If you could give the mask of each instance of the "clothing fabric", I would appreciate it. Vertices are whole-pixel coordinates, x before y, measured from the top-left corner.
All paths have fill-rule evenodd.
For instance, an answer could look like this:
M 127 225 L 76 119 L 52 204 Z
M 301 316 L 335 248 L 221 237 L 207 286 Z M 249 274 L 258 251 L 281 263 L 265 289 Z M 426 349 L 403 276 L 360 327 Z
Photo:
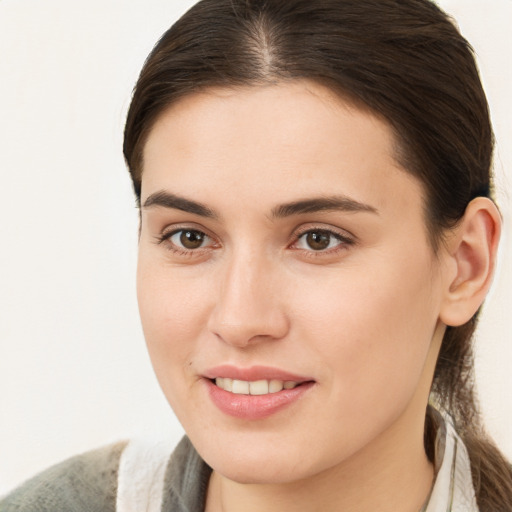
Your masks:
M 435 480 L 430 494 L 421 512 L 478 512 L 468 453 L 464 444 L 449 421 L 444 419 L 438 412 L 434 410 L 438 417 L 439 427 L 436 435 L 435 456 Z
M 199 456 L 185 435 L 173 451 L 168 441 L 136 439 L 115 444 L 74 457 L 44 471 L 19 487 L 0 501 L 0 512 L 203 512 L 207 487 L 211 470 Z
M 169 442 L 163 441 L 150 442 L 143 440 L 133 440 L 116 444 L 72 458 L 45 471 L 18 488 L 0 502 L 0 512 L 203 512 L 211 469 L 200 457 L 188 439 L 184 437 L 173 452 Z M 478 512 L 472 481 L 469 460 L 465 446 L 449 422 L 441 418 L 436 441 L 435 481 L 426 503 L 420 512 Z

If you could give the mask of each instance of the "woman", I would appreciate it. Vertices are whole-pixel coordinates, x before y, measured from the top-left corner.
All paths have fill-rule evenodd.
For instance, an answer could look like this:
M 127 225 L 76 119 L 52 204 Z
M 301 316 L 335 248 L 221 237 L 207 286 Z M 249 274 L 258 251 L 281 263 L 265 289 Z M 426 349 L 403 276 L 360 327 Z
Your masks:
M 122 445 L 68 462 L 17 491 L 1 505 L 8 510 L 92 509 L 218 510 L 512 510 L 512 474 L 506 461 L 483 433 L 473 397 L 471 340 L 476 316 L 491 282 L 501 221 L 491 196 L 492 132 L 485 98 L 469 46 L 442 12 L 430 1 L 261 1 L 202 0 L 165 34 L 149 57 L 139 78 L 126 124 L 124 150 L 141 211 L 138 282 L 139 305 L 148 348 L 161 387 L 188 434 L 167 464 L 167 454 L 143 460 L 134 445 Z M 87 493 L 64 479 L 82 470 Z M 41 485 L 54 489 L 42 499 Z

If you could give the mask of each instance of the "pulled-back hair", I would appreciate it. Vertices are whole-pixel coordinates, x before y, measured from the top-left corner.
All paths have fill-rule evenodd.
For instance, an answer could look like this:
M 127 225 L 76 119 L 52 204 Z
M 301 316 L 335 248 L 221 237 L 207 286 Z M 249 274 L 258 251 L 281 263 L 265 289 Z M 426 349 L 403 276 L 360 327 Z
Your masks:
M 433 249 L 437 250 L 445 232 L 461 219 L 469 202 L 477 196 L 490 196 L 492 189 L 491 175 L 493 136 L 487 104 L 471 47 L 444 12 L 429 0 L 201 0 L 164 34 L 147 59 L 136 85 L 125 128 L 124 153 L 137 197 L 140 202 L 144 144 L 156 120 L 168 106 L 186 96 L 210 87 L 232 87 L 270 84 L 298 79 L 308 79 L 323 84 L 357 106 L 368 109 L 389 123 L 395 134 L 399 164 L 423 183 L 425 219 Z M 431 397 L 438 407 L 450 414 L 468 449 L 478 505 L 482 512 L 512 511 L 512 472 L 505 459 L 484 432 L 475 400 L 472 339 L 476 324 L 476 317 L 459 327 L 447 327 L 434 375 Z M 432 461 L 434 451 L 435 418 L 427 411 L 425 423 L 425 450 Z

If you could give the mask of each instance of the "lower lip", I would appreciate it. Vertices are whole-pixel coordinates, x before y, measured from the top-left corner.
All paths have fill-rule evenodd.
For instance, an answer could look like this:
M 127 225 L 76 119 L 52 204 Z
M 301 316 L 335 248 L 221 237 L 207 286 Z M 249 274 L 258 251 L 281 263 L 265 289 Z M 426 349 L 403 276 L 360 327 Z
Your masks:
M 206 384 L 208 388 L 209 395 L 214 404 L 224 413 L 233 417 L 249 420 L 256 420 L 265 418 L 274 414 L 297 401 L 314 386 L 314 382 L 308 382 L 291 389 L 263 395 L 251 395 L 235 394 L 224 390 L 215 385 L 211 380 L 205 379 Z

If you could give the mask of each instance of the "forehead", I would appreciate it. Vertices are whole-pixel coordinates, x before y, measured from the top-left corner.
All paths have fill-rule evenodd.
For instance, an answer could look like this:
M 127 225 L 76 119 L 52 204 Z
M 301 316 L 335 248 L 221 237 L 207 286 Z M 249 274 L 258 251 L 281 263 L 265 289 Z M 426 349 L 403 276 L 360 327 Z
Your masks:
M 153 132 L 173 131 L 175 135 L 180 135 L 181 143 L 186 135 L 190 143 L 204 135 L 213 142 L 215 137 L 220 138 L 226 131 L 240 129 L 239 135 L 249 135 L 254 148 L 265 134 L 270 135 L 275 143 L 271 147 L 280 143 L 290 143 L 294 135 L 302 135 L 304 131 L 309 132 L 311 136 L 327 132 L 333 128 L 339 130 L 341 126 L 340 120 L 351 118 L 352 125 L 373 125 L 378 130 L 368 130 L 368 136 L 380 130 L 381 139 L 392 153 L 397 145 L 397 140 L 390 125 L 366 106 L 317 82 L 303 79 L 265 85 L 234 87 L 211 87 L 183 97 L 166 109 L 158 116 L 149 133 L 144 148 L 145 163 L 147 161 L 148 147 L 156 138 Z M 278 139 L 276 129 L 271 134 L 269 127 L 281 128 Z
M 327 88 L 309 81 L 297 81 L 277 85 L 228 89 L 211 89 L 184 98 L 165 111 L 158 119 L 149 135 L 144 151 L 143 197 L 163 187 L 185 192 L 192 189 L 195 194 L 212 196 L 216 186 L 222 183 L 226 191 L 247 196 L 248 201 L 255 195 L 286 201 L 291 199 L 289 195 L 301 196 L 326 194 L 336 188 L 336 192 L 364 200 L 372 199 L 378 208 L 397 197 L 399 190 L 405 189 L 421 198 L 421 188 L 418 181 L 400 167 L 395 156 L 396 140 L 392 129 L 385 121 L 345 100 Z

